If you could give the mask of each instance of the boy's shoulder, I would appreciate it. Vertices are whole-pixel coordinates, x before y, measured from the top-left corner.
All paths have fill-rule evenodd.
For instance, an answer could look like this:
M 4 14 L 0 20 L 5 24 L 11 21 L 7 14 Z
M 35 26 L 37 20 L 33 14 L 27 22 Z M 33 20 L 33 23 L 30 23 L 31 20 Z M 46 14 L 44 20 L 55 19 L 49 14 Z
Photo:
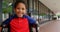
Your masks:
M 36 22 L 36 20 L 35 20 L 29 16 L 28 15 L 24 15 L 25 18 L 27 18 L 30 24 L 35 24 Z

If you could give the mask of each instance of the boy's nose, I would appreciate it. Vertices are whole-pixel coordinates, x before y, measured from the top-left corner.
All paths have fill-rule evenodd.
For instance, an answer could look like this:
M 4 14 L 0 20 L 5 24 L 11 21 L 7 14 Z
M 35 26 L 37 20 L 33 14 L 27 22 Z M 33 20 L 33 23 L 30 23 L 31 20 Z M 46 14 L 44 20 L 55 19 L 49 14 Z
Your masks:
M 21 12 L 23 10 L 21 9 L 18 11 Z

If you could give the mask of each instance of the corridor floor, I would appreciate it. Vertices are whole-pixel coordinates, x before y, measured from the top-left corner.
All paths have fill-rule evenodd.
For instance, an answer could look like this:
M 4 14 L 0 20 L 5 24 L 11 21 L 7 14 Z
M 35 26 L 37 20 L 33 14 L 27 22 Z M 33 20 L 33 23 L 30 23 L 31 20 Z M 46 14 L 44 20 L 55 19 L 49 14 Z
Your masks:
M 60 32 L 60 20 L 54 20 L 52 21 L 51 21 L 41 25 L 40 28 L 40 32 Z

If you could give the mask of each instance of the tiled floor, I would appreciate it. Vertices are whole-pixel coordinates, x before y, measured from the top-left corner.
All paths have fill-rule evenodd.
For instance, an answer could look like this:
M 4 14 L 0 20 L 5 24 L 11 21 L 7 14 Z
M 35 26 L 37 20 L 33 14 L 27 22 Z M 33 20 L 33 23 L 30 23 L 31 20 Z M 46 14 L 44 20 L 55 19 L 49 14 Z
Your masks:
M 41 25 L 40 30 L 40 32 L 60 32 L 60 20 L 56 20 L 52 21 L 43 25 Z

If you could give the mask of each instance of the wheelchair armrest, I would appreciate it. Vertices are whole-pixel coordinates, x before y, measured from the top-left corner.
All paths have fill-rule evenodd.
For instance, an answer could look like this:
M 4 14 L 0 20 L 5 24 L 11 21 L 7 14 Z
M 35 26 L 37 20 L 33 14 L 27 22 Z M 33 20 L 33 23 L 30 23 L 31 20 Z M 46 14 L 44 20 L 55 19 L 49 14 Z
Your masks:
M 8 28 L 7 25 L 2 25 L 1 28 L 2 26 L 1 31 L 1 32 L 5 31 L 6 28 Z

